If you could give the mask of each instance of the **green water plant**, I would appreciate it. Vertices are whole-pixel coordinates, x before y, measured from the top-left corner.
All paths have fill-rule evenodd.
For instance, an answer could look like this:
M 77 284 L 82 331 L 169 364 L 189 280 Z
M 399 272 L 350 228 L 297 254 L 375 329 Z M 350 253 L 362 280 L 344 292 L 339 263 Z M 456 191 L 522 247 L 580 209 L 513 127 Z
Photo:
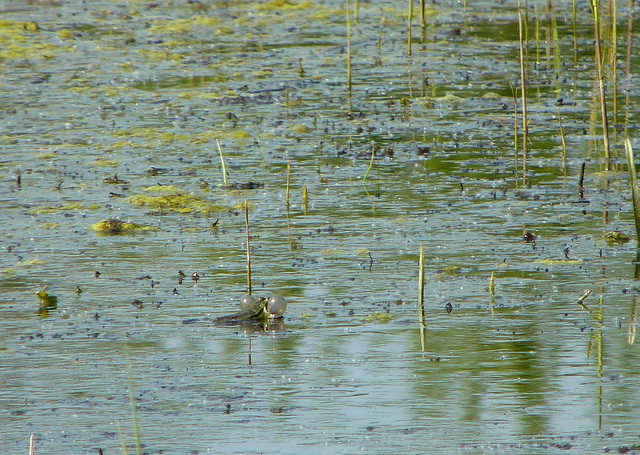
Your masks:
M 223 176 L 223 181 L 225 188 L 227 185 L 227 174 L 223 153 L 218 138 L 216 138 L 216 141 L 220 156 L 221 163 Z

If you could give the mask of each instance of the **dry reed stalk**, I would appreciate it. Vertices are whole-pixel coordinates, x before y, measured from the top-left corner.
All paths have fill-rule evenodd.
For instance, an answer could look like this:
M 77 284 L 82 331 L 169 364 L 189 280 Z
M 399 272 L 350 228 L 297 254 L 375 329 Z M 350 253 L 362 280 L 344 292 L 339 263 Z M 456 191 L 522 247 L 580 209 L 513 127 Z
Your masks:
M 378 55 L 377 65 L 380 66 L 382 65 L 381 46 L 382 46 L 382 27 L 379 32 L 377 47 Z
M 574 54 L 574 65 L 577 65 L 577 56 L 578 52 L 577 41 L 577 18 L 576 20 L 577 12 L 577 7 L 576 9 L 577 0 L 573 0 L 572 5 L 572 10 L 573 32 Z M 634 0 L 629 0 L 632 1 Z
M 287 160 L 287 170 L 286 191 L 286 205 L 287 211 L 289 210 L 290 202 L 290 183 L 291 167 L 290 162 L 291 161 Z
M 307 188 L 307 186 L 305 183 L 303 190 L 303 210 L 305 215 L 307 215 L 309 199 Z
M 518 186 L 519 177 L 518 164 L 518 113 L 517 90 L 510 84 L 514 101 L 514 152 L 515 164 L 514 162 L 515 177 L 516 189 Z
M 594 21 L 595 43 L 595 56 L 598 82 L 600 97 L 600 102 L 602 122 L 603 145 L 605 156 L 605 170 L 609 171 L 610 165 L 610 152 L 609 133 L 607 109 L 605 87 L 604 72 L 602 67 L 603 61 L 600 33 L 600 21 L 598 11 L 598 5 L 595 0 L 590 0 Z
M 216 141 L 220 156 L 222 168 L 224 186 L 227 186 L 227 175 L 225 163 L 222 150 L 218 139 L 216 137 Z
M 627 157 L 628 167 L 632 196 L 632 197 L 637 238 L 640 246 L 640 197 L 638 193 L 638 186 L 635 166 L 632 146 L 628 136 L 625 140 L 625 149 Z
M 630 70 L 632 50 L 633 14 L 634 0 L 629 0 L 628 25 L 627 55 L 626 70 L 627 87 L 625 99 L 625 129 L 628 124 L 629 116 L 630 85 L 631 78 L 630 74 Z
M 420 245 L 419 272 L 419 286 L 418 301 L 419 319 L 421 338 L 421 342 L 422 350 L 425 351 L 425 345 L 426 337 L 425 328 L 426 330 L 424 299 L 425 276 L 424 275 L 424 247 L 422 243 Z
M 528 135 L 527 107 L 526 100 L 526 86 L 525 63 L 523 36 L 523 23 L 522 12 L 520 4 L 520 0 L 518 0 L 519 48 L 520 53 L 521 87 L 522 109 L 522 151 L 523 155 L 522 172 L 522 182 L 523 186 L 526 186 L 526 174 Z
M 409 0 L 409 5 L 408 26 L 408 55 L 411 56 L 412 54 L 411 44 L 412 32 L 412 24 L 414 5 L 414 0 Z
M 247 292 L 250 296 L 252 292 L 251 277 L 251 268 L 250 245 L 249 222 L 249 217 L 248 204 L 245 198 L 244 205 L 245 211 L 246 233 L 247 255 Z
M 351 95 L 352 87 L 351 62 L 351 48 L 350 44 L 351 38 L 350 10 L 349 5 L 349 0 L 346 0 L 346 5 L 347 27 L 347 87 L 349 96 Z
M 612 72 L 612 97 L 613 119 L 614 128 L 617 128 L 618 107 L 617 98 L 618 91 L 617 82 L 617 23 L 616 21 L 617 17 L 616 2 L 612 1 L 610 4 L 611 10 L 611 16 L 610 20 L 611 30 L 611 44 L 612 48 L 610 52 L 610 64 Z
M 289 118 L 290 98 L 289 97 L 289 87 L 285 87 L 285 102 L 286 114 L 286 118 Z

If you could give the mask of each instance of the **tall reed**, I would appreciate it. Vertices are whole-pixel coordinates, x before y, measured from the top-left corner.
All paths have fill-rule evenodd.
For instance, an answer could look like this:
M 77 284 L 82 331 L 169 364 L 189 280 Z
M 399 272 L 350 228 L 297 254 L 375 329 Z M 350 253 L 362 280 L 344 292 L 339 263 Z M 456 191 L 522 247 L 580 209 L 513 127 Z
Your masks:
M 610 54 L 610 65 L 612 73 L 612 97 L 613 119 L 614 128 L 617 128 L 618 120 L 617 121 L 618 113 L 618 108 L 617 97 L 618 93 L 617 80 L 617 22 L 616 1 L 610 2 L 611 8 L 611 17 L 610 21 L 611 25 L 611 44 L 612 48 Z
M 630 181 L 635 222 L 637 239 L 639 243 L 639 249 L 640 247 L 640 199 L 638 191 L 638 185 L 634 160 L 633 150 L 628 136 L 625 140 L 625 149 L 627 157 L 628 169 Z
M 414 0 L 409 0 L 409 4 L 408 25 L 408 53 L 407 53 L 410 57 L 412 54 L 411 44 L 412 34 L 412 24 L 414 9 Z
M 610 164 L 610 155 L 609 132 L 606 98 L 605 87 L 605 82 L 603 66 L 603 61 L 600 32 L 599 6 L 596 0 L 590 0 L 591 7 L 594 21 L 595 51 L 595 60 L 600 98 L 600 103 L 602 122 L 603 145 L 605 157 L 605 170 L 609 170 Z
M 424 247 L 422 243 L 420 245 L 419 268 L 419 286 L 418 301 L 419 319 L 421 338 L 421 342 L 422 350 L 425 351 L 426 334 L 426 330 L 424 298 L 425 277 L 424 274 Z
M 527 107 L 526 96 L 526 88 L 525 61 L 523 35 L 523 25 L 522 10 L 520 4 L 520 0 L 518 0 L 518 14 L 519 36 L 520 66 L 521 73 L 520 78 L 521 86 L 522 108 L 522 151 L 523 155 L 522 170 L 522 185 L 526 187 L 527 159 L 528 133 Z
M 633 24 L 633 14 L 634 0 L 629 0 L 628 15 L 628 27 L 627 34 L 628 32 L 627 46 L 627 54 L 626 71 L 627 87 L 625 99 L 625 129 L 628 124 L 629 116 L 630 87 L 629 87 L 631 79 L 630 70 L 632 50 Z
M 286 207 L 287 211 L 289 210 L 290 202 L 290 183 L 291 169 L 290 160 L 287 160 L 287 168 L 286 189 Z
M 577 0 L 572 0 L 572 11 L 573 33 L 574 55 L 574 65 L 577 65 L 578 46 L 577 43 L 577 18 L 576 20 L 577 14 Z M 634 0 L 629 0 L 632 1 Z
M 227 175 L 225 163 L 222 150 L 218 139 L 216 137 L 216 141 L 220 156 L 222 168 L 224 186 L 227 186 Z
M 245 211 L 246 233 L 246 239 L 247 261 L 247 292 L 250 296 L 252 292 L 251 275 L 251 268 L 250 245 L 249 222 L 249 213 L 247 200 L 245 198 L 244 205 Z
M 348 94 L 350 97 L 352 90 L 352 85 L 351 62 L 351 32 L 350 15 L 349 0 L 346 0 L 346 7 L 347 29 L 347 86 Z

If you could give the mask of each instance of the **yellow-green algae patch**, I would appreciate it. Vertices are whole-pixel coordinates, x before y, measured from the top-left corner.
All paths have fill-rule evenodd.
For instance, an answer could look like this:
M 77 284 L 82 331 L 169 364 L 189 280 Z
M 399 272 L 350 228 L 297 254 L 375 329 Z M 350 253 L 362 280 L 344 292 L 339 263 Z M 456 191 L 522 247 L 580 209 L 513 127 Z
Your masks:
M 117 219 L 109 218 L 98 222 L 88 227 L 88 229 L 94 231 L 100 235 L 120 235 L 135 234 L 141 232 L 156 231 L 156 227 L 127 222 L 124 222 Z
M 29 213 L 34 214 L 42 214 L 53 213 L 66 212 L 74 210 L 81 210 L 85 208 L 79 203 L 74 202 L 70 202 L 63 205 L 53 206 L 46 206 L 33 208 L 29 210 Z
M 378 312 L 367 315 L 364 319 L 363 317 L 363 322 L 366 323 L 378 322 L 379 323 L 387 323 L 393 320 L 394 318 L 390 314 L 386 313 L 385 313 Z
M 115 160 L 100 159 L 89 162 L 88 165 L 93 166 L 100 166 L 98 167 L 105 166 L 117 166 L 118 162 Z
M 50 230 L 57 229 L 60 227 L 58 223 L 52 222 L 44 222 L 46 223 L 41 223 L 39 226 L 43 229 L 48 229 Z
M 127 198 L 128 202 L 135 206 L 145 207 L 177 213 L 196 213 L 207 214 L 217 212 L 230 210 L 230 207 L 228 207 L 216 204 L 204 197 L 185 193 L 178 191 L 175 187 L 169 186 L 154 186 L 146 188 L 146 191 L 156 193 L 161 192 L 161 195 L 148 195 L 138 194 Z

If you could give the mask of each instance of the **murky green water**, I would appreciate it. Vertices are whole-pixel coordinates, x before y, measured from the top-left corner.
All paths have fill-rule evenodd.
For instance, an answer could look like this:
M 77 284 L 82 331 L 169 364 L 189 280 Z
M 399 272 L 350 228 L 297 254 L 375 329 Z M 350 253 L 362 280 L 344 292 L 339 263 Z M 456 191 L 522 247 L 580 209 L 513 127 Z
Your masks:
M 346 19 L 343 2 L 26 2 L 0 4 L 0 69 L 2 273 L 0 280 L 0 453 L 25 453 L 32 433 L 38 454 L 122 453 L 118 421 L 131 453 L 135 451 L 127 369 L 130 365 L 143 453 L 623 453 L 640 450 L 640 352 L 634 340 L 639 286 L 634 279 L 636 243 L 621 136 L 613 139 L 613 170 L 604 172 L 593 59 L 593 28 L 587 4 L 577 13 L 578 52 L 574 54 L 571 2 L 555 4 L 548 36 L 544 2 L 529 5 L 529 111 L 531 139 L 526 186 L 514 178 L 512 86 L 519 86 L 517 9 L 510 3 L 469 2 L 466 13 L 454 2 L 431 5 L 425 44 L 421 43 L 419 12 L 414 19 L 412 57 L 407 57 L 406 2 L 360 2 L 358 24 L 351 22 L 353 96 L 346 91 Z M 284 321 L 265 330 L 212 325 L 214 317 L 235 312 L 246 287 L 244 199 L 250 203 L 253 286 L 256 295 L 283 294 L 290 304 Z M 637 85 L 626 78 L 626 10 L 619 9 L 619 124 L 628 110 L 628 129 L 633 139 L 638 110 Z M 422 347 L 418 321 L 418 258 L 420 242 L 426 250 L 426 342 Z M 100 235 L 88 228 L 101 220 L 113 218 L 151 228 L 128 235 Z M 57 308 L 42 318 L 36 293 L 44 288 L 58 299 Z M 229 184 L 258 183 L 254 189 L 225 189 L 216 138 L 224 153 Z M 629 243 L 609 245 L 602 234 L 616 230 L 633 237 Z M 566 132 L 567 162 L 563 168 L 559 116 Z M 539 62 L 536 66 L 535 11 L 540 18 Z M 579 196 L 578 177 L 586 161 L 584 197 Z M 287 160 L 291 166 L 289 212 L 286 208 Z M 538 235 L 535 244 L 524 242 L 523 229 Z M 575 302 L 589 289 L 584 308 Z M 495 296 L 488 290 L 494 272 Z M 374 161 L 363 185 L 373 149 Z

